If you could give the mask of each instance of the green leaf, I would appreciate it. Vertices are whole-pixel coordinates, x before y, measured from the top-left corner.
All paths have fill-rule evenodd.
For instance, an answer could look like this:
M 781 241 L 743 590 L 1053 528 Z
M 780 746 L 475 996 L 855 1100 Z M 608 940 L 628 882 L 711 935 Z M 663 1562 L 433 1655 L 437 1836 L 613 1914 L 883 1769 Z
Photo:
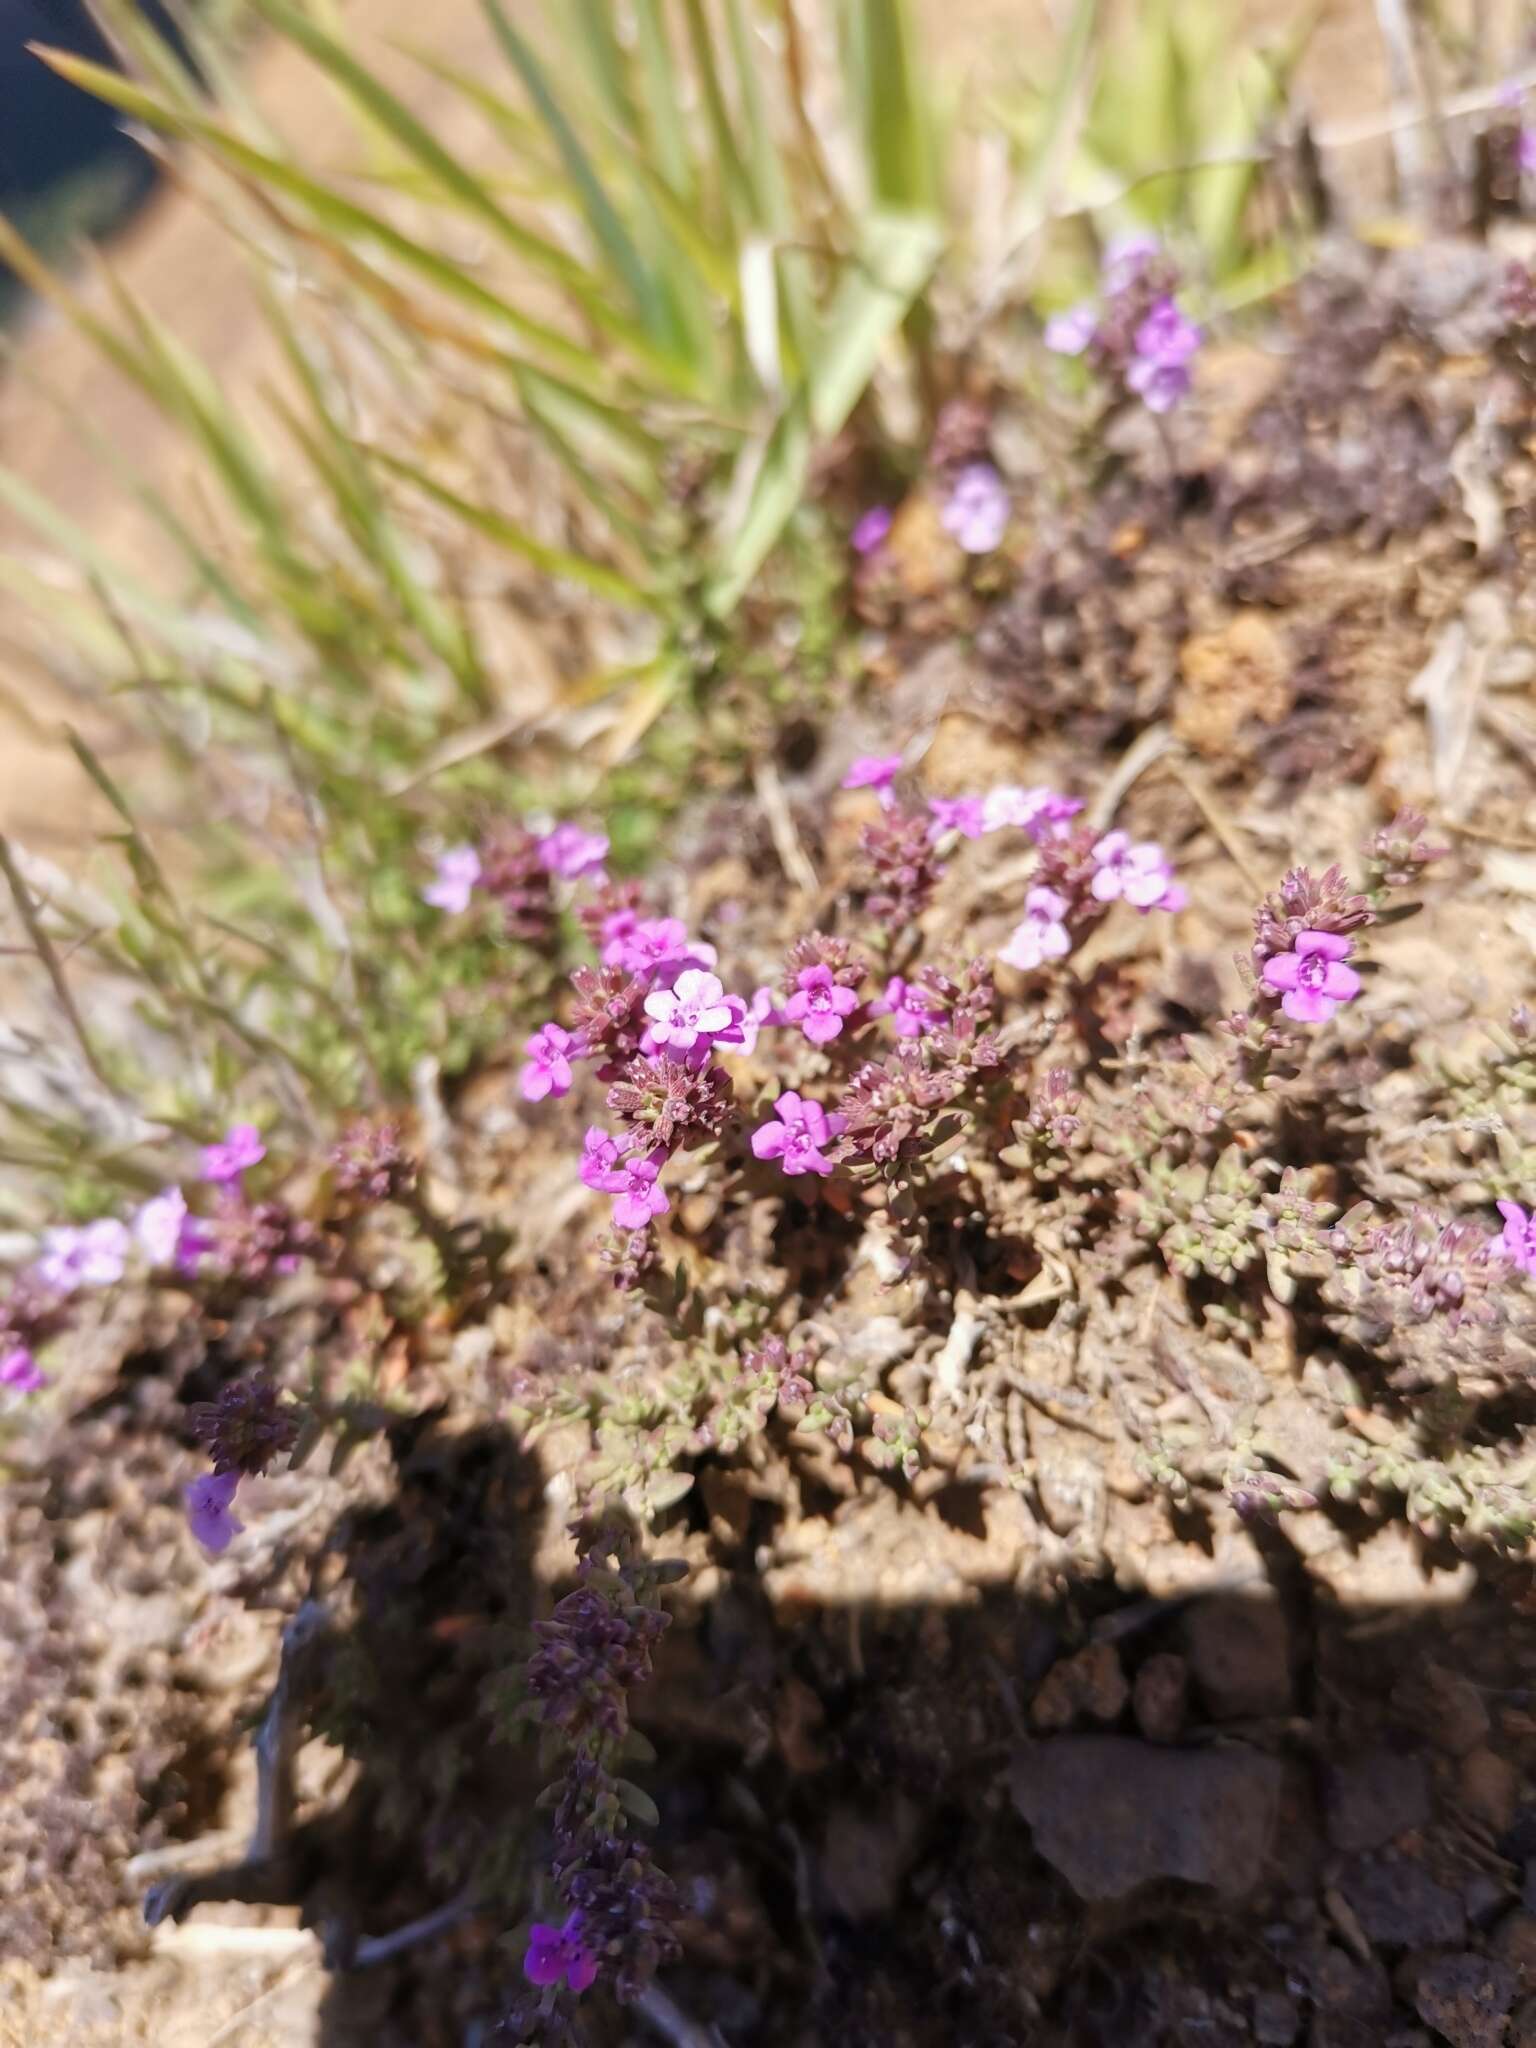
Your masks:
M 840 431 L 868 383 L 883 348 L 901 324 L 931 276 L 944 242 L 942 224 L 933 216 L 885 214 L 869 219 L 857 258 L 846 267 L 831 303 L 809 370 L 811 424 L 818 437 L 828 438 Z

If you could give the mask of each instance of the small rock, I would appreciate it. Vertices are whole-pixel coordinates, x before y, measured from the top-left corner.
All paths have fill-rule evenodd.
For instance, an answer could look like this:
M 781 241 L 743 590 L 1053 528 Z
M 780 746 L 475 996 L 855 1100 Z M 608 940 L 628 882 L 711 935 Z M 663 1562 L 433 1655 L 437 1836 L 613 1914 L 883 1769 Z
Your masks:
M 1459 1783 L 1462 1802 L 1474 1817 L 1482 1821 L 1497 1835 L 1503 1834 L 1513 1821 L 1520 1791 L 1520 1773 L 1514 1764 L 1486 1746 L 1480 1746 L 1461 1758 Z
M 1523 1983 L 1536 1985 L 1536 1914 L 1518 1909 L 1506 1915 L 1497 1925 L 1489 1945 L 1491 1954 L 1517 1971 Z
M 1178 1878 L 1234 1895 L 1250 1891 L 1263 1874 L 1273 1838 L 1283 1773 L 1278 1761 L 1247 1749 L 1172 1750 L 1120 1736 L 1069 1736 L 1025 1747 L 1015 1758 L 1011 1780 L 1015 1805 L 1034 1830 L 1036 1848 L 1084 1900 L 1118 1899 L 1153 1878 Z
M 918 1849 L 922 1825 L 917 1807 L 898 1793 L 875 1809 L 844 1803 L 835 1807 L 829 1818 L 820 1865 L 820 1876 L 833 1909 L 856 1924 L 888 1916 L 896 1907 Z
M 1429 1779 L 1422 1759 L 1378 1747 L 1338 1761 L 1328 1773 L 1326 1809 L 1328 1836 L 1336 1848 L 1351 1853 L 1379 1849 L 1407 1830 L 1423 1827 L 1431 1815 Z
M 1419 1975 L 1415 2002 L 1419 2016 L 1446 2038 L 1453 2048 L 1500 2048 L 1505 2039 L 1505 2021 L 1518 1991 L 1516 1972 L 1505 1964 L 1467 1952 L 1440 1957 L 1427 1965 Z
M 1127 1704 L 1130 1692 L 1115 1649 L 1112 1643 L 1094 1644 L 1052 1666 L 1036 1691 L 1030 1710 L 1033 1726 L 1043 1731 L 1063 1731 L 1084 1718 L 1106 1725 L 1117 1720 Z
M 1142 1734 L 1151 1742 L 1172 1743 L 1182 1734 L 1187 1716 L 1188 1692 L 1188 1669 L 1183 1658 L 1173 1653 L 1161 1652 L 1148 1657 L 1137 1673 L 1133 1689 L 1133 1713 Z
M 1477 1688 L 1463 1676 L 1432 1663 L 1413 1668 L 1392 1690 L 1392 1707 L 1398 1718 L 1448 1754 L 1461 1757 L 1485 1742 L 1490 1730 L 1489 1717 Z
M 1455 1943 L 1465 1939 L 1465 1916 L 1459 1896 L 1434 1880 L 1420 1864 L 1406 1859 L 1364 1856 L 1353 1859 L 1340 1874 L 1339 1887 L 1368 1939 L 1384 1946 L 1410 1949 Z
M 1289 1713 L 1292 1705 L 1289 1630 L 1278 1600 L 1257 1590 L 1252 1596 L 1221 1596 L 1194 1604 L 1184 1618 L 1183 1636 L 1190 1672 L 1210 1714 L 1218 1720 L 1255 1718 Z
M 1288 2048 L 1295 2040 L 1301 2024 L 1301 2014 L 1295 2002 L 1282 1992 L 1265 1991 L 1255 1995 L 1252 2012 L 1253 2038 L 1259 2048 Z

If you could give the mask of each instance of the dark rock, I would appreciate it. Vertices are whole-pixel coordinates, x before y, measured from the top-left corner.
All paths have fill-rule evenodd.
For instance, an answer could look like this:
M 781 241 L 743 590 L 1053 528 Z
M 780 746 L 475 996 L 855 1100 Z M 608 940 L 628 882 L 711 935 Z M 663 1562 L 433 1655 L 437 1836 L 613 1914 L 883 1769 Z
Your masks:
M 1290 2048 L 1300 2029 L 1302 2014 L 1294 2001 L 1282 1992 L 1266 1991 L 1255 1994 L 1252 2013 L 1253 2039 L 1258 2048 Z
M 1191 1675 L 1208 1712 L 1217 1720 L 1256 1718 L 1289 1713 L 1293 1702 L 1288 1625 L 1277 1598 L 1259 1594 L 1222 1596 L 1194 1604 L 1184 1618 L 1183 1641 Z
M 1437 1664 L 1426 1664 L 1409 1671 L 1392 1690 L 1392 1708 L 1399 1719 L 1449 1755 L 1464 1756 L 1484 1742 L 1490 1730 L 1490 1720 L 1479 1691 L 1470 1680 Z
M 1507 2035 L 1507 2048 L 1536 2048 L 1536 1994 L 1523 2000 L 1510 2017 Z
M 1183 1732 L 1187 1716 L 1188 1692 L 1188 1669 L 1184 1659 L 1172 1653 L 1162 1652 L 1150 1656 L 1137 1672 L 1133 1688 L 1133 1712 L 1140 1731 L 1150 1742 L 1168 1743 L 1176 1741 Z
M 1466 1952 L 1433 1959 L 1419 1974 L 1415 2003 L 1420 2017 L 1456 2048 L 1502 2048 L 1506 2032 L 1505 2022 L 1519 1989 L 1517 1973 L 1506 1964 Z
M 919 1847 L 922 1820 L 915 1804 L 898 1794 L 871 1805 L 838 1804 L 829 1816 L 820 1864 L 820 1878 L 833 1909 L 854 1924 L 885 1917 L 895 1910 Z
M 1326 1807 L 1328 1836 L 1336 1848 L 1352 1853 L 1379 1849 L 1405 1831 L 1422 1827 L 1431 1815 L 1429 1776 L 1421 1759 L 1378 1748 L 1339 1760 L 1328 1773 Z
M 1520 1774 L 1515 1764 L 1487 1746 L 1480 1746 L 1462 1757 L 1458 1778 L 1462 1807 L 1498 1836 L 1506 1832 L 1513 1822 L 1520 1793 Z
M 1151 1879 L 1178 1878 L 1235 1895 L 1251 1890 L 1263 1873 L 1270 1852 L 1281 1790 L 1282 1767 L 1273 1759 L 1247 1749 L 1171 1750 L 1121 1736 L 1080 1736 L 1029 1745 L 1017 1754 L 1011 1774 L 1015 1805 L 1034 1830 L 1036 1848 L 1084 1900 L 1119 1899 Z
M 1351 1861 L 1340 1874 L 1339 1887 L 1368 1939 L 1388 1947 L 1414 1948 L 1457 1943 L 1465 1938 L 1465 1915 L 1459 1895 L 1436 1882 L 1420 1864 L 1409 1860 L 1362 1856 Z
M 1536 1987 L 1536 1914 L 1518 1909 L 1509 1913 L 1498 1923 L 1489 1945 L 1491 1954 L 1517 1971 L 1523 1983 Z
M 1046 1675 L 1031 1702 L 1030 1717 L 1034 1726 L 1041 1731 L 1062 1731 L 1085 1719 L 1108 1725 L 1119 1718 L 1131 1695 L 1113 1643 L 1094 1644 L 1055 1664 Z

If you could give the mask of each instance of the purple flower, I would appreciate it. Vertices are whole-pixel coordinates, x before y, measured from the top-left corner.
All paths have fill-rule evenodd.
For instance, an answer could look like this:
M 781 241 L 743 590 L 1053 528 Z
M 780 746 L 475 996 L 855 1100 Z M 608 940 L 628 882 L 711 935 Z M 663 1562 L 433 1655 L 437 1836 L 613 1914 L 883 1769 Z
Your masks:
M 177 1264 L 188 1216 L 188 1205 L 180 1186 L 172 1186 L 142 1204 L 133 1219 L 132 1231 L 140 1249 L 151 1266 L 157 1269 L 169 1269 Z
M 1527 1274 L 1536 1275 L 1536 1207 L 1529 1214 L 1517 1203 L 1501 1200 L 1496 1205 L 1505 1227 L 1491 1244 L 1490 1251 L 1503 1257 Z M 0 1379 L 5 1375 L 0 1366 Z
M 1101 288 L 1107 296 L 1115 296 L 1136 282 L 1149 263 L 1161 253 L 1161 245 L 1155 236 L 1144 231 L 1129 231 L 1116 237 L 1106 246 L 1101 263 Z
M 0 1355 L 0 1385 L 22 1394 L 36 1392 L 48 1383 L 45 1376 L 40 1370 L 30 1349 L 18 1346 Z
M 941 526 L 967 554 L 991 553 L 1000 544 L 1011 518 L 1011 500 L 1002 478 L 989 462 L 969 464 L 958 473 L 941 515 Z
M 888 980 L 882 997 L 871 1004 L 871 1015 L 891 1015 L 897 1035 L 904 1038 L 920 1037 L 932 1031 L 942 1019 L 943 1007 L 932 993 L 898 975 L 893 975 Z
M 533 1923 L 524 1962 L 524 1973 L 532 1984 L 543 1988 L 565 1982 L 575 1995 L 584 1992 L 595 1980 L 598 1970 L 597 1958 L 583 1945 L 581 1937 L 583 1921 L 580 1911 L 573 1911 L 560 1929 L 544 1923 Z
M 1353 999 L 1361 989 L 1360 976 L 1344 963 L 1352 952 L 1352 940 L 1334 933 L 1303 929 L 1295 938 L 1293 951 L 1276 954 L 1264 962 L 1261 979 L 1272 992 L 1283 993 L 1282 1008 L 1293 1020 L 1308 1023 L 1324 1023 L 1340 1005 Z
M 727 1051 L 750 1056 L 755 1050 L 759 1032 L 763 1025 L 783 1021 L 776 1008 L 773 990 L 761 986 L 754 994 L 749 1004 L 739 996 L 728 994 L 723 999 L 731 1014 L 732 1021 L 729 1027 L 717 1034 L 714 1043 L 716 1052 Z
M 964 796 L 955 798 L 930 798 L 928 808 L 937 829 L 936 837 L 951 831 L 957 832 L 964 838 L 973 840 L 981 837 L 986 829 L 984 803 L 982 798 L 975 796 Z
M 622 967 L 626 972 L 662 978 L 669 967 L 675 972 L 689 966 L 714 967 L 717 957 L 714 947 L 689 939 L 684 923 L 677 918 L 637 919 L 630 923 L 625 912 L 605 921 L 603 929 L 605 943 L 602 955 L 603 965 Z M 609 925 L 620 925 L 610 933 Z
M 256 1165 L 266 1157 L 266 1149 L 256 1128 L 248 1123 L 231 1126 L 222 1141 L 204 1148 L 202 1155 L 201 1179 L 214 1183 L 226 1183 L 238 1180 L 247 1169 Z
M 605 834 L 588 832 L 571 822 L 564 822 L 536 841 L 536 855 L 539 863 L 548 873 L 568 879 L 577 879 L 600 872 L 609 853 L 610 843 Z
M 1516 148 L 1517 163 L 1520 170 L 1525 173 L 1536 171 L 1536 129 L 1522 123 L 1518 132 Z
M 1075 357 L 1084 353 L 1093 340 L 1099 324 L 1099 310 L 1095 302 L 1087 301 L 1056 315 L 1046 322 L 1043 335 L 1044 345 L 1053 352 Z
M 1180 886 L 1174 882 L 1171 867 L 1157 842 L 1132 842 L 1127 832 L 1114 830 L 1097 841 L 1090 850 L 1097 869 L 1090 885 L 1092 895 L 1102 903 L 1122 899 L 1141 910 L 1182 908 L 1188 899 Z
M 1066 898 L 1050 887 L 1036 886 L 1028 891 L 1025 900 L 1025 916 L 998 955 L 1004 962 L 1025 971 L 1033 971 L 1049 960 L 1065 957 L 1072 946 L 1064 920 L 1069 906 Z
M 804 1099 L 794 1091 L 785 1091 L 775 1102 L 776 1119 L 765 1122 L 752 1134 L 751 1149 L 758 1160 L 780 1159 L 784 1173 L 793 1176 L 810 1172 L 824 1177 L 833 1171 L 833 1163 L 824 1156 L 824 1147 L 847 1127 L 844 1117 L 828 1114 L 819 1103 Z
M 83 1287 L 111 1286 L 122 1279 L 131 1243 L 126 1226 L 113 1219 L 101 1219 L 83 1226 L 53 1228 L 44 1233 L 42 1254 L 37 1263 L 38 1277 L 50 1288 L 66 1296 Z
M 608 1191 L 606 1177 L 617 1169 L 619 1155 L 617 1142 L 599 1127 L 589 1127 L 584 1134 L 582 1159 L 579 1170 L 579 1176 L 584 1185 L 597 1191 Z
M 901 754 L 884 756 L 859 756 L 852 761 L 840 785 L 844 790 L 872 789 L 879 792 L 882 802 L 891 802 L 891 785 L 903 764 Z
M 587 1176 L 585 1157 L 583 1164 L 583 1178 L 588 1184 L 613 1195 L 613 1220 L 616 1227 L 627 1232 L 647 1229 L 652 1218 L 670 1212 L 670 1201 L 659 1183 L 660 1161 L 654 1156 L 635 1155 L 607 1170 Z
M 719 979 L 709 972 L 691 967 L 680 974 L 671 990 L 654 990 L 645 998 L 644 1011 L 653 1021 L 651 1034 L 659 1045 L 686 1052 L 702 1041 L 707 1043 L 737 1022 Z
M 557 1023 L 551 1022 L 530 1037 L 524 1047 L 526 1062 L 519 1074 L 519 1086 L 524 1099 L 537 1102 L 551 1095 L 562 1096 L 570 1090 L 573 1078 L 569 1054 L 575 1042 L 572 1035 Z
M 1028 789 L 1001 784 L 982 798 L 981 821 L 984 832 L 1010 827 L 1022 828 L 1038 839 L 1049 827 L 1066 822 L 1083 809 L 1082 800 L 1065 796 L 1043 786 Z
M 1134 343 L 1135 357 L 1126 370 L 1126 384 L 1141 397 L 1148 410 L 1159 414 L 1170 410 L 1186 395 L 1191 383 L 1190 361 L 1199 348 L 1202 331 L 1180 313 L 1171 297 L 1159 299 L 1135 331 Z
M 1188 393 L 1192 381 L 1187 366 L 1160 364 L 1150 359 L 1136 358 L 1126 370 L 1126 384 L 1140 397 L 1149 412 L 1160 415 L 1172 411 Z
M 830 968 L 824 965 L 816 965 L 799 970 L 796 988 L 782 1008 L 786 1021 L 798 1024 L 809 1041 L 820 1046 L 841 1035 L 845 1020 L 858 1006 L 858 998 L 854 990 L 837 983 Z
M 222 1553 L 244 1526 L 231 1512 L 241 1473 L 233 1471 L 204 1474 L 183 1488 L 189 1526 L 194 1537 L 205 1550 L 214 1555 Z
M 850 535 L 850 547 L 857 554 L 865 558 L 877 551 L 887 539 L 893 526 L 893 514 L 888 506 L 876 505 L 865 511 L 854 525 Z
M 421 891 L 423 900 L 431 906 L 448 913 L 459 914 L 467 909 L 473 889 L 481 877 L 481 861 L 473 845 L 461 845 L 444 850 L 437 858 L 435 880 Z

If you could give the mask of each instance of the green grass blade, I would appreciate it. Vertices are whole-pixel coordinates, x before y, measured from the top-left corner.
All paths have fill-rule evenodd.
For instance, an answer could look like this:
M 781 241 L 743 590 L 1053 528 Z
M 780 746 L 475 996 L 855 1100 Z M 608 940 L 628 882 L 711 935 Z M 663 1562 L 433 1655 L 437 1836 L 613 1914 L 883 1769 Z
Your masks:
M 638 250 L 605 189 L 526 39 L 514 28 L 499 0 L 480 0 L 499 45 L 521 79 L 537 113 L 544 122 L 564 164 L 578 202 L 595 241 L 648 332 L 661 340 L 661 307 Z
M 817 436 L 826 439 L 840 431 L 869 381 L 883 348 L 905 319 L 931 277 L 945 238 L 941 222 L 933 216 L 883 215 L 868 221 L 858 259 L 847 266 L 835 293 L 809 374 L 811 424 Z
M 414 464 L 383 450 L 374 450 L 371 459 L 423 493 L 488 540 L 523 559 L 550 576 L 578 583 L 617 604 L 640 610 L 661 610 L 661 604 L 628 578 L 588 558 L 539 541 L 516 522 L 499 513 L 465 499 Z

